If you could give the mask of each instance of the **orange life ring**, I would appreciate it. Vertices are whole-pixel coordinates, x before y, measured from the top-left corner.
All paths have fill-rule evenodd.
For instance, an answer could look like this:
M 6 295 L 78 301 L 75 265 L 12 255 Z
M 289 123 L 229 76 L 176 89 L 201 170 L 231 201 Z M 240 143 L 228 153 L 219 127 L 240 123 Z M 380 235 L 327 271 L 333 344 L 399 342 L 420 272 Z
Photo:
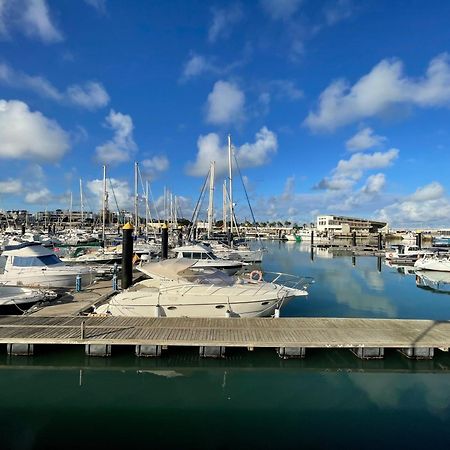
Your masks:
M 393 258 L 394 254 L 393 256 L 393 253 L 389 253 L 388 256 L 389 258 Z
M 253 270 L 249 275 L 250 280 L 253 281 L 257 282 L 262 280 L 263 275 L 261 271 L 259 270 Z M 256 279 L 255 280 L 254 275 L 258 275 L 258 278 Z

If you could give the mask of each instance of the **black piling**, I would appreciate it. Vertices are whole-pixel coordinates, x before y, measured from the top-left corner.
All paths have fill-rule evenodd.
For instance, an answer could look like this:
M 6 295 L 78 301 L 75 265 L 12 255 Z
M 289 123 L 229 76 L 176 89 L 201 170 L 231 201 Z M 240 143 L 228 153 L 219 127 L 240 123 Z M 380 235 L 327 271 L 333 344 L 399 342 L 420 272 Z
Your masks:
M 418 233 L 417 234 L 416 239 L 416 243 L 420 250 L 421 248 L 422 250 L 422 233 L 420 232 Z
M 378 272 L 380 272 L 381 274 L 382 268 L 382 257 L 378 256 L 377 259 L 377 268 Z
M 382 250 L 383 248 L 382 234 L 380 233 L 378 233 L 378 239 L 377 244 L 378 250 Z
M 355 266 L 356 266 L 356 256 L 352 256 L 352 265 Z
M 311 233 L 311 247 L 313 246 L 314 242 L 314 230 L 312 230 Z
M 352 236 L 352 244 L 355 248 L 357 244 L 356 234 L 356 231 L 353 231 Z
M 122 247 L 122 289 L 125 289 L 132 285 L 133 256 L 133 230 L 134 228 L 132 224 L 128 223 L 122 227 L 123 234 Z
M 23 236 L 25 233 L 25 224 L 22 224 L 21 229 L 21 235 Z
M 162 233 L 162 251 L 161 255 L 162 259 L 167 259 L 168 257 L 168 228 L 166 224 L 163 224 L 162 227 L 161 231 Z

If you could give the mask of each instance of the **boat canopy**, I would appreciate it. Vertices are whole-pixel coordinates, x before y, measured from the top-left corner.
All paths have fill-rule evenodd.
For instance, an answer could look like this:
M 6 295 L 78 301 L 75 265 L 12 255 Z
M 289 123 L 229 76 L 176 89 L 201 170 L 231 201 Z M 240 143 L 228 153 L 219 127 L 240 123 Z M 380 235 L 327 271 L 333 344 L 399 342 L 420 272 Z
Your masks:
M 54 253 L 52 249 L 44 247 L 39 243 L 23 243 L 23 244 L 11 246 L 7 245 L 2 255 L 5 256 L 10 256 L 33 257 L 40 257 L 54 255 Z

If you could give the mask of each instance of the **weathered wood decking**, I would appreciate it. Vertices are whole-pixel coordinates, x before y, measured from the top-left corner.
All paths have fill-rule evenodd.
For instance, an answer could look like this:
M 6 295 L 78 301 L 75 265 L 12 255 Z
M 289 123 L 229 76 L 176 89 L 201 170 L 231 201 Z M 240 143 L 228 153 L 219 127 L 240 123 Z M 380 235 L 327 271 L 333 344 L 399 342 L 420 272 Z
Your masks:
M 447 349 L 450 345 L 450 321 L 378 319 L 314 318 L 254 318 L 250 319 L 236 318 L 143 318 L 121 317 L 81 317 L 2 316 L 0 320 L 0 344 L 91 344 L 124 345 L 245 347 L 250 348 L 267 347 L 280 348 L 284 347 L 321 348 L 351 348 L 366 347 L 389 348 L 436 348 Z

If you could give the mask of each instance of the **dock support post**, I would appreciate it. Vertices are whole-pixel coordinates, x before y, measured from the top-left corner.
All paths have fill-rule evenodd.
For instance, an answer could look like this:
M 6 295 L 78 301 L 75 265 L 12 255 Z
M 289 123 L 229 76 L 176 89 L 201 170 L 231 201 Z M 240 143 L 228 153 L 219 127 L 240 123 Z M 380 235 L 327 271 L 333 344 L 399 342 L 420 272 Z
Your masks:
M 225 347 L 221 346 L 200 346 L 199 353 L 201 358 L 224 358 L 225 356 Z
M 378 233 L 378 240 L 377 242 L 378 246 L 378 250 L 382 250 L 383 248 L 382 233 Z
M 397 349 L 400 353 L 408 358 L 413 359 L 432 359 L 434 355 L 434 348 L 430 347 L 413 347 L 409 348 L 403 348 Z
M 86 325 L 84 320 L 83 320 L 80 325 L 80 331 L 82 341 L 84 338 L 85 340 L 85 327 Z
M 356 247 L 357 243 L 356 235 L 356 231 L 353 231 L 352 236 L 352 243 L 353 247 Z
M 354 347 L 349 350 L 359 358 L 362 359 L 382 359 L 384 356 L 384 348 L 382 347 Z
M 157 357 L 161 356 L 161 346 L 159 345 L 136 345 L 135 350 L 135 355 L 139 357 Z
M 422 234 L 423 233 L 419 232 L 416 237 L 416 245 L 420 248 L 418 249 L 422 249 Z
M 283 359 L 292 359 L 296 358 L 296 359 L 305 357 L 306 349 L 305 347 L 278 347 L 277 350 L 278 356 Z
M 123 226 L 122 257 L 122 289 L 126 289 L 132 285 L 133 256 L 133 224 L 128 223 Z
M 312 230 L 311 233 L 311 248 L 314 244 L 314 230 Z
M 166 224 L 164 223 L 162 226 L 161 230 L 162 234 L 161 236 L 162 240 L 162 248 L 161 255 L 162 259 L 167 259 L 168 257 L 168 228 Z
M 105 344 L 86 344 L 85 347 L 85 354 L 88 356 L 102 357 L 111 356 L 111 345 Z
M 29 344 L 15 343 L 13 344 L 7 344 L 7 353 L 8 355 L 17 356 L 30 356 L 34 354 L 34 344 Z

